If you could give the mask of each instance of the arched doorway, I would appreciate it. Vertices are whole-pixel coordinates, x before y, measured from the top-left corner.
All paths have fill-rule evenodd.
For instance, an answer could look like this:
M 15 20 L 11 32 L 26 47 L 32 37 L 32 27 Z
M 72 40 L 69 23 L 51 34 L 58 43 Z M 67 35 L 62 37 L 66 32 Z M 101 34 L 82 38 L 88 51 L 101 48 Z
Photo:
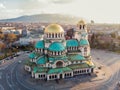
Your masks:
M 58 61 L 56 64 L 56 67 L 63 67 L 63 62 L 62 61 Z
M 62 79 L 62 74 L 60 74 L 59 78 Z

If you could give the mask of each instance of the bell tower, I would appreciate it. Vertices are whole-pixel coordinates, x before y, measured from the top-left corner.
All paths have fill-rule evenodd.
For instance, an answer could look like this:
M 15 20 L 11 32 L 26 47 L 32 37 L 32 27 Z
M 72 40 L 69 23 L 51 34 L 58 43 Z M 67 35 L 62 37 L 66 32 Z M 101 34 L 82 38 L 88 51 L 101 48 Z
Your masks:
M 75 40 L 76 38 L 79 42 L 80 39 L 88 39 L 87 26 L 85 21 L 84 20 L 80 20 L 77 24 L 77 28 L 75 32 Z

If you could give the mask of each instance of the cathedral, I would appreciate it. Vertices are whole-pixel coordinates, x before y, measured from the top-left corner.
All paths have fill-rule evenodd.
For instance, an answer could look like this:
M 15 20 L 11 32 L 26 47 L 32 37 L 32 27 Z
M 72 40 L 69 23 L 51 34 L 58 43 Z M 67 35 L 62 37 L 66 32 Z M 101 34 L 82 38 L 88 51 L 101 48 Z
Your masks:
M 32 78 L 39 79 L 51 80 L 62 79 L 72 77 L 78 75 L 85 74 L 89 74 L 93 73 L 95 65 L 93 63 L 91 59 L 90 50 L 90 46 L 88 40 L 88 36 L 87 27 L 86 23 L 82 20 L 80 20 L 76 26 L 76 30 L 74 31 L 75 33 L 73 38 L 68 40 L 65 39 L 65 34 L 64 30 L 61 25 L 55 24 L 51 24 L 46 27 L 45 27 L 43 40 L 36 42 L 35 47 L 35 49 L 29 56 L 30 59 L 25 63 L 25 70 L 32 73 L 31 74 Z

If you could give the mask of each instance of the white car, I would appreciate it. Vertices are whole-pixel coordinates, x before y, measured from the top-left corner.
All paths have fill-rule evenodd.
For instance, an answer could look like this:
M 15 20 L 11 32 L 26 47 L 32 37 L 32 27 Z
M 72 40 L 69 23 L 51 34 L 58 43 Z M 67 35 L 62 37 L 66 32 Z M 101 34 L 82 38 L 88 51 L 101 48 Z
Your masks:
M 18 63 L 21 63 L 23 61 L 18 61 Z

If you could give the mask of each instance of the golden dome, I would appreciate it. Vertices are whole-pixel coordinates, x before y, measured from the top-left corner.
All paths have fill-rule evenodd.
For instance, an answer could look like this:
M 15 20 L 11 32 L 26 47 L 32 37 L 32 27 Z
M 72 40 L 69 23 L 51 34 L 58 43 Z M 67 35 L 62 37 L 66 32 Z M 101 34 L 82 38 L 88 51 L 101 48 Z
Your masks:
M 47 33 L 60 33 L 65 31 L 63 29 L 60 25 L 56 24 L 51 24 L 46 27 L 44 32 Z
M 87 23 L 83 20 L 80 20 L 78 23 L 78 25 L 82 25 L 81 24 L 83 25 Z

